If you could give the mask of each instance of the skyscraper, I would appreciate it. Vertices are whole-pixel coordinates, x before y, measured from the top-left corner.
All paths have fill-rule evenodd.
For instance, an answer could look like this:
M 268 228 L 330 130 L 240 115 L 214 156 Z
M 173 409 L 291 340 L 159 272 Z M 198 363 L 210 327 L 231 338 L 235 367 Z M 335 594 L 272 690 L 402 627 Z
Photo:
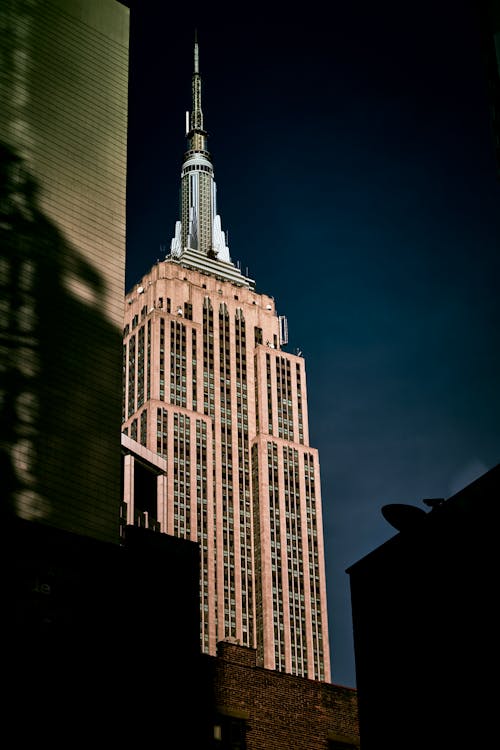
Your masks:
M 125 204 L 127 151 L 129 9 L 114 0 L 35 0 L 0 3 L 0 390 L 2 510 L 10 515 L 115 543 L 119 542 L 120 460 L 115 448 L 120 429 L 122 304 L 125 273 Z
M 283 349 L 288 340 L 286 317 L 277 314 L 273 298 L 255 291 L 255 283 L 233 263 L 217 209 L 214 173 L 203 122 L 198 46 L 195 41 L 191 113 L 186 113 L 187 148 L 182 166 L 180 219 L 176 224 L 169 255 L 154 266 L 126 295 L 123 354 L 124 388 L 123 401 L 124 497 L 128 523 L 153 527 L 163 532 L 199 542 L 201 555 L 201 643 L 203 652 L 215 655 L 217 641 L 232 640 L 256 649 L 258 663 L 263 667 L 330 682 L 330 669 L 319 462 L 317 450 L 309 445 L 306 375 L 304 359 Z

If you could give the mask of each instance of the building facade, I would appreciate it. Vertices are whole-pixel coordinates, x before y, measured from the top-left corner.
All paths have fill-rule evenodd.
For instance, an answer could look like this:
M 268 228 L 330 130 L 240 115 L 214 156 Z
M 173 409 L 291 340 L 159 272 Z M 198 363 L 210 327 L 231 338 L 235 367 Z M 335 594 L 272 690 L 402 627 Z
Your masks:
M 114 0 L 37 0 L 0 3 L 0 338 L 0 392 L 2 511 L 13 516 L 108 541 L 119 542 L 120 456 L 115 447 L 120 433 L 122 308 L 125 271 L 125 235 L 129 30 L 129 9 Z
M 124 523 L 151 526 L 172 535 L 197 541 L 201 551 L 201 651 L 215 656 L 218 641 L 229 640 L 255 649 L 259 666 L 321 681 L 330 681 L 330 668 L 319 461 L 317 450 L 309 445 L 306 375 L 303 357 L 286 352 L 287 319 L 277 314 L 273 297 L 257 293 L 254 281 L 242 274 L 231 258 L 216 205 L 216 186 L 203 123 L 198 47 L 195 42 L 192 111 L 186 122 L 187 150 L 184 156 L 181 180 L 181 219 L 177 221 L 169 255 L 155 266 L 125 296 L 123 359 L 124 382 L 122 416 L 127 445 L 121 444 L 124 455 Z M 152 452 L 165 462 L 164 472 L 154 468 L 153 491 L 136 492 L 135 471 L 141 463 L 146 469 Z

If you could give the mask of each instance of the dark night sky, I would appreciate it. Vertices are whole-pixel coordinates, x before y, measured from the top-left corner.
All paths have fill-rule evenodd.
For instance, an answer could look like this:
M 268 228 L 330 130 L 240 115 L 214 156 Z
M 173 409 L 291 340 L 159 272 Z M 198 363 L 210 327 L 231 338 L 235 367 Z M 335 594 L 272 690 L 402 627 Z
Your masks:
M 355 687 L 348 567 L 396 533 L 380 514 L 383 504 L 401 502 L 423 507 L 424 497 L 448 497 L 500 461 L 499 251 L 500 195 L 474 6 L 465 0 L 413 3 L 366 2 L 293 6 L 207 3 L 202 13 L 193 5 L 141 1 L 131 6 L 127 252 L 127 288 L 136 283 L 169 248 L 179 210 L 180 171 L 184 149 L 185 110 L 190 109 L 194 28 L 198 28 L 203 110 L 218 190 L 218 207 L 232 256 L 256 281 L 256 291 L 274 296 L 278 312 L 289 319 L 289 351 L 301 348 L 306 361 L 311 445 L 320 450 L 333 683 Z

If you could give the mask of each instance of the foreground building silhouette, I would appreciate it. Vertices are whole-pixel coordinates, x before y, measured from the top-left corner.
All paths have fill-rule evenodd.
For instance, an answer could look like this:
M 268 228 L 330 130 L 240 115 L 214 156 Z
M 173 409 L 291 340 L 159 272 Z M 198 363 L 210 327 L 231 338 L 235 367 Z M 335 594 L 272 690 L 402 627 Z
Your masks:
M 354 564 L 347 571 L 350 577 L 361 746 L 362 750 L 413 748 L 466 748 L 490 746 L 496 737 L 495 706 L 496 693 L 489 672 L 497 648 L 495 591 L 497 587 L 497 535 L 494 511 L 500 492 L 500 464 L 448 499 L 432 499 L 424 501 L 428 509 L 404 505 L 386 506 L 383 514 L 400 532 Z
M 180 220 L 176 224 L 169 255 L 150 270 L 126 295 L 124 325 L 124 391 L 123 406 L 124 494 L 127 524 L 139 524 L 200 543 L 201 554 L 201 641 L 203 653 L 216 655 L 217 642 L 227 639 L 255 649 L 259 666 L 329 683 L 330 665 L 319 461 L 317 450 L 309 445 L 306 375 L 304 359 L 283 349 L 288 340 L 286 318 L 277 314 L 273 297 L 255 292 L 255 284 L 232 261 L 216 206 L 216 186 L 203 122 L 198 46 L 195 41 L 192 110 L 186 124 L 188 144 L 182 167 Z

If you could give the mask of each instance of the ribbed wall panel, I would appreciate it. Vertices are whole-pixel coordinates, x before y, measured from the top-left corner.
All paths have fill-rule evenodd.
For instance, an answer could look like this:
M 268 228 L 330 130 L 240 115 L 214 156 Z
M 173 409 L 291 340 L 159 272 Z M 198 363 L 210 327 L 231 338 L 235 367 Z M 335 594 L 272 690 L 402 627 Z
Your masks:
M 40 0 L 0 3 L 1 36 L 0 41 L 0 140 L 3 145 L 2 163 L 10 162 L 11 182 L 3 182 L 0 280 L 1 316 L 0 390 L 10 412 L 2 415 L 4 447 L 9 509 L 20 516 L 104 540 L 119 541 L 120 465 L 121 338 L 125 261 L 125 219 L 128 75 L 129 10 L 115 0 Z

